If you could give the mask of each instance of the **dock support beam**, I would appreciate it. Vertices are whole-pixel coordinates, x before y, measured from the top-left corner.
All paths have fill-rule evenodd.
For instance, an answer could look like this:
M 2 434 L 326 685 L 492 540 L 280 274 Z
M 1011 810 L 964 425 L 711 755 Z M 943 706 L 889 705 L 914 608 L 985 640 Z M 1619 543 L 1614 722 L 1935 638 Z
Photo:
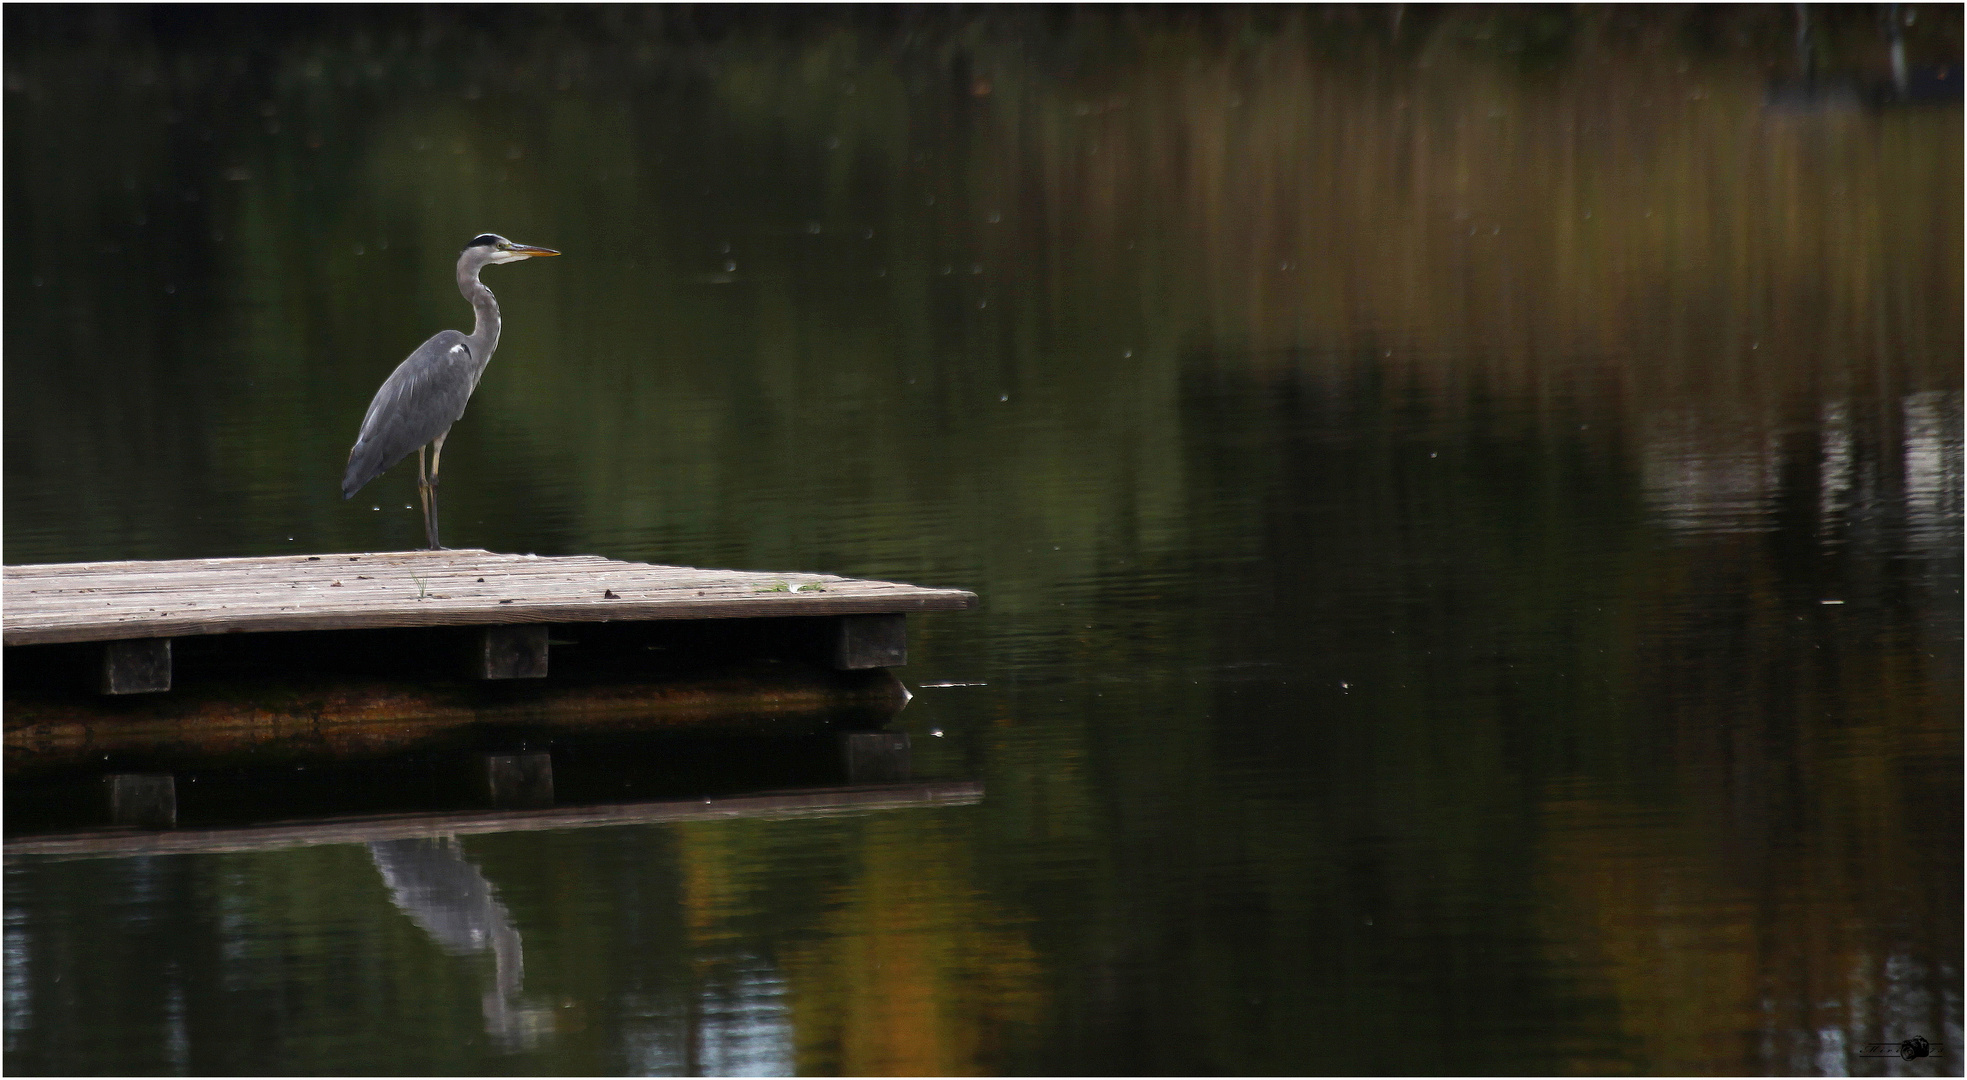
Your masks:
M 905 732 L 875 731 L 871 732 L 843 732 L 838 735 L 842 752 L 848 783 L 906 782 L 911 776 L 911 755 L 910 736 Z
M 473 673 L 477 678 L 490 680 L 532 678 L 545 678 L 548 673 L 548 627 L 544 624 L 510 624 L 487 626 L 478 631 L 472 658 Z
M 141 638 L 109 641 L 104 646 L 100 689 L 103 694 L 116 695 L 170 691 L 172 683 L 171 638 Z
M 898 613 L 842 615 L 836 618 L 829 649 L 832 666 L 841 670 L 852 670 L 901 666 L 907 663 L 906 638 L 906 615 Z
M 110 819 L 113 825 L 140 828 L 166 829 L 175 827 L 177 818 L 174 777 L 170 774 L 111 774 L 104 777 Z
M 550 752 L 535 752 L 520 754 L 485 754 L 481 760 L 481 790 L 490 805 L 499 808 L 516 809 L 549 807 L 554 805 L 553 769 Z

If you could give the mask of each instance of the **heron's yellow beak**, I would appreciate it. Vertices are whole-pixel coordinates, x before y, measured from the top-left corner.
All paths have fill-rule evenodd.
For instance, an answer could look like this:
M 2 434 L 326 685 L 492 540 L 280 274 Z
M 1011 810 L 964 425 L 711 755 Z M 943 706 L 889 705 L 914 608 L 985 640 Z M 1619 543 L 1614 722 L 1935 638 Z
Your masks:
M 508 249 L 511 253 L 532 257 L 547 257 L 556 256 L 561 253 L 553 249 L 522 244 L 514 243 L 509 245 Z

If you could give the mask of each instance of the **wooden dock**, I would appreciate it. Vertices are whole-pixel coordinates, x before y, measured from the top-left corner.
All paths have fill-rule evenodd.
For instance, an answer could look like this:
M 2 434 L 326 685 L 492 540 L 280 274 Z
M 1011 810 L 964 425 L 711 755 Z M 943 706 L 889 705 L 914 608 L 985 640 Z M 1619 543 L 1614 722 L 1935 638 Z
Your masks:
M 959 610 L 977 606 L 975 593 L 824 575 L 704 569 L 626 562 L 594 556 L 544 557 L 463 549 L 304 556 L 23 565 L 4 567 L 4 645 L 15 645 L 185 636 L 221 633 L 667 619 L 746 618 Z
M 7 647 L 104 642 L 103 693 L 160 692 L 170 687 L 170 639 L 219 634 L 447 627 L 476 628 L 480 634 L 480 678 L 532 678 L 546 675 L 548 624 L 833 617 L 832 666 L 845 669 L 895 666 L 905 661 L 904 617 L 907 613 L 972 609 L 978 598 L 971 592 L 817 574 L 705 569 L 617 561 L 595 556 L 547 557 L 453 550 L 6 566 L 1 639 Z

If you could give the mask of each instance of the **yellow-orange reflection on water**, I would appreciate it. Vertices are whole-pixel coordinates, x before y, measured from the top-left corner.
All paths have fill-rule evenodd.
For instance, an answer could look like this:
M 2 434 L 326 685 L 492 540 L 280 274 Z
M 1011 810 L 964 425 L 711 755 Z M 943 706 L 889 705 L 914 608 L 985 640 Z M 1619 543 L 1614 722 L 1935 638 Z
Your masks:
M 987 895 L 973 868 L 974 850 L 937 815 L 866 819 L 843 850 L 841 874 L 809 905 L 824 913 L 814 925 L 791 928 L 785 939 L 800 943 L 778 956 L 797 1067 L 801 1074 L 878 1075 L 969 1075 L 990 1073 L 1003 1052 L 1004 1028 L 1034 1022 L 1046 1002 L 1039 960 L 1019 920 Z M 704 825 L 679 828 L 678 852 L 683 872 L 683 904 L 693 941 L 703 944 L 731 935 L 732 914 L 755 910 L 763 900 L 747 892 L 764 884 L 744 871 L 744 848 L 731 845 L 731 826 Z

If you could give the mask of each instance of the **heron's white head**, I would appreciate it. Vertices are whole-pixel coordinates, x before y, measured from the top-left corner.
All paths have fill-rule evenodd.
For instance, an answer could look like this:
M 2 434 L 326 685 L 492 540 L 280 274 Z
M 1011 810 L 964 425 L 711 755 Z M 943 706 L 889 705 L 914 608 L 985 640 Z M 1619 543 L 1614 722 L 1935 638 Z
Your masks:
M 506 263 L 520 261 L 530 258 L 556 256 L 560 252 L 548 248 L 516 243 L 496 234 L 486 233 L 473 238 L 464 249 L 466 255 L 476 254 L 483 263 Z

